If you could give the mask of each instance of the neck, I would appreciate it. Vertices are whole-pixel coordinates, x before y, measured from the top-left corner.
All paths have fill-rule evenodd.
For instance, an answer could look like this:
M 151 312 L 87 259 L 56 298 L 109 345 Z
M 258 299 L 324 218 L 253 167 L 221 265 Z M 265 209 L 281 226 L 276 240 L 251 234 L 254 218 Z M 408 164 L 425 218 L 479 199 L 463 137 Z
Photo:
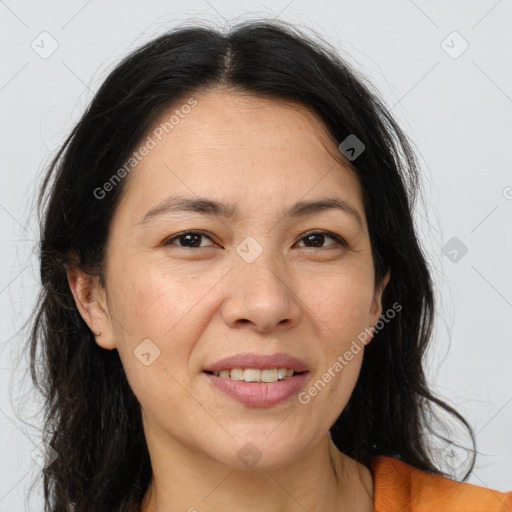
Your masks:
M 249 512 L 301 512 L 305 510 L 316 512 L 355 510 L 366 512 L 373 512 L 372 478 L 368 469 L 340 452 L 327 435 L 313 449 L 304 453 L 291 464 L 286 466 L 241 470 L 226 466 L 200 453 L 168 439 L 166 444 L 156 443 L 156 439 L 147 438 L 153 471 L 153 477 L 142 503 L 141 512 L 171 512 L 179 510 L 193 512 L 217 512 L 221 510 L 243 510 Z

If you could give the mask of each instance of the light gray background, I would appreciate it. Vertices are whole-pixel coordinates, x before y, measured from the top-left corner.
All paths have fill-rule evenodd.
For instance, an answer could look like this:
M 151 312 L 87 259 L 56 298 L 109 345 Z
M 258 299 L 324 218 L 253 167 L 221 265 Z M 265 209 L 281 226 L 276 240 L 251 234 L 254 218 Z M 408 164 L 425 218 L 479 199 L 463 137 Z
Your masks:
M 40 440 L 37 428 L 37 400 L 25 373 L 26 357 L 19 349 L 25 340 L 20 330 L 37 297 L 37 266 L 35 258 L 36 222 L 31 209 L 39 175 L 77 120 L 112 66 L 132 49 L 183 20 L 213 21 L 219 26 L 256 15 L 278 17 L 315 30 L 336 47 L 343 57 L 369 77 L 417 148 L 423 168 L 424 200 L 419 202 L 416 220 L 435 276 L 438 304 L 436 340 L 430 354 L 429 378 L 435 390 L 452 403 L 474 425 L 480 455 L 469 483 L 505 491 L 512 490 L 512 337 L 512 169 L 511 165 L 512 105 L 512 4 L 511 0 L 453 1 L 397 0 L 391 1 L 277 0 L 270 3 L 251 1 L 190 0 L 186 9 L 178 1 L 29 1 L 0 0 L 2 59 L 0 82 L 1 133 L 0 244 L 0 318 L 2 323 L 0 385 L 0 510 L 23 510 L 27 490 L 40 468 L 30 456 Z M 469 249 L 456 263 L 444 247 L 454 236 Z M 42 58 L 30 45 L 50 48 L 50 36 L 39 35 L 46 30 L 59 46 L 49 58 Z M 28 506 L 31 511 L 43 509 L 36 493 Z M 9 398 L 10 377 L 13 373 L 15 386 Z M 470 46 L 460 55 L 465 40 Z

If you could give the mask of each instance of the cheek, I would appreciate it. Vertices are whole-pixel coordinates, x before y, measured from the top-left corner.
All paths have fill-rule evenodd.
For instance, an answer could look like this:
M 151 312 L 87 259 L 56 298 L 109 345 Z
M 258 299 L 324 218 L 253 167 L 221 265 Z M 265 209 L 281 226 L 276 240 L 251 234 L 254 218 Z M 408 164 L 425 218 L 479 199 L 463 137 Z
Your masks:
M 325 348 L 325 363 L 315 372 L 315 376 L 299 397 L 299 401 L 307 407 L 309 417 L 321 418 L 322 423 L 326 429 L 331 427 L 348 403 L 357 382 L 361 367 L 363 355 L 363 348 L 354 350 L 355 354 L 348 349 L 349 344 L 340 339 L 335 347 L 334 345 Z
M 117 273 L 115 292 L 115 300 L 116 308 L 126 327 L 133 337 L 153 337 L 171 344 L 176 337 L 175 333 L 179 333 L 195 314 L 195 307 L 215 281 L 214 276 L 203 275 L 198 279 L 188 273 L 172 271 L 157 264 L 134 265 L 124 265 L 124 271 Z
M 373 268 L 354 265 L 340 269 L 336 272 L 330 272 L 328 276 L 311 276 L 304 283 L 304 295 L 310 308 L 315 314 L 311 316 L 317 324 L 317 333 L 322 361 L 317 373 L 317 380 L 313 383 L 314 389 L 310 389 L 312 401 L 313 413 L 332 415 L 328 420 L 334 422 L 337 416 L 347 403 L 358 379 L 364 351 L 364 341 L 370 340 L 364 330 L 368 327 L 368 317 L 372 303 L 374 289 Z M 334 408 L 326 408 L 326 404 L 336 404 Z
M 133 387 L 141 389 L 150 389 L 156 385 L 157 380 L 166 377 L 161 371 L 164 367 L 175 374 L 180 362 L 187 359 L 187 354 L 191 349 L 182 328 L 183 319 L 191 308 L 191 303 L 194 299 L 194 294 L 188 293 L 180 280 L 155 272 L 154 268 L 149 266 L 138 268 L 124 264 L 111 279 L 116 284 L 110 296 L 113 307 L 111 314 L 112 326 L 115 332 L 117 348 L 127 375 L 133 380 L 137 379 L 138 383 L 133 382 Z M 193 333 L 189 333 L 188 337 L 192 340 Z
M 209 283 L 160 272 L 157 265 L 129 269 L 126 264 L 116 277 L 115 297 L 112 297 L 117 316 L 113 323 L 118 343 L 118 351 L 129 384 L 143 409 L 155 417 L 166 413 L 163 405 L 183 412 L 197 405 L 186 391 L 189 381 L 187 370 L 191 354 L 200 331 L 205 328 L 197 314 L 200 308 L 194 308 L 205 293 Z M 187 414 L 180 414 L 181 418 Z
M 328 346 L 342 350 L 345 343 L 356 337 L 368 324 L 368 317 L 372 304 L 374 291 L 373 268 L 356 264 L 331 269 L 326 272 L 308 275 L 303 281 L 300 293 L 304 301 L 315 314 L 319 327 L 325 326 L 325 334 L 329 340 Z

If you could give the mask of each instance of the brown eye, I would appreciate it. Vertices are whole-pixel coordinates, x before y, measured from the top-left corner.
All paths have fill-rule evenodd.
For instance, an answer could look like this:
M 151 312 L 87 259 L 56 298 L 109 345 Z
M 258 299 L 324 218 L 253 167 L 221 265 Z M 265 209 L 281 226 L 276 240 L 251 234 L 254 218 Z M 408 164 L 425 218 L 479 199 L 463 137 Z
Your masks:
M 345 240 L 338 236 L 330 232 L 324 231 L 314 231 L 316 232 L 311 232 L 303 236 L 300 240 L 308 241 L 306 242 L 312 245 L 307 245 L 304 247 L 313 248 L 324 248 L 322 246 L 326 238 L 332 238 L 335 242 L 334 244 L 330 244 L 326 247 L 337 245 L 346 246 L 347 244 Z
M 173 236 L 166 240 L 162 245 L 176 245 L 183 248 L 195 248 L 206 247 L 199 245 L 202 237 L 206 238 L 211 241 L 211 240 L 204 232 L 200 231 L 186 231 Z M 176 240 L 178 240 L 179 244 L 172 243 Z

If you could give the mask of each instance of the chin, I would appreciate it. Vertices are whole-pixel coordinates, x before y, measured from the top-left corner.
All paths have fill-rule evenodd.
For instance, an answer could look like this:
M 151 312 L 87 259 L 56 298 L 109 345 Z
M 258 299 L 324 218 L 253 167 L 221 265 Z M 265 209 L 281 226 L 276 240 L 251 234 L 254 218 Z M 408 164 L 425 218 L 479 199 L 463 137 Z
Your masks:
M 267 432 L 256 434 L 240 434 L 233 437 L 222 453 L 218 453 L 216 458 L 230 468 L 238 470 L 271 470 L 281 468 L 293 463 L 300 451 L 300 447 L 297 442 L 290 442 L 294 440 L 284 432 L 277 433 L 277 430 L 270 434 L 272 429 Z M 274 429 L 278 424 L 274 424 Z

